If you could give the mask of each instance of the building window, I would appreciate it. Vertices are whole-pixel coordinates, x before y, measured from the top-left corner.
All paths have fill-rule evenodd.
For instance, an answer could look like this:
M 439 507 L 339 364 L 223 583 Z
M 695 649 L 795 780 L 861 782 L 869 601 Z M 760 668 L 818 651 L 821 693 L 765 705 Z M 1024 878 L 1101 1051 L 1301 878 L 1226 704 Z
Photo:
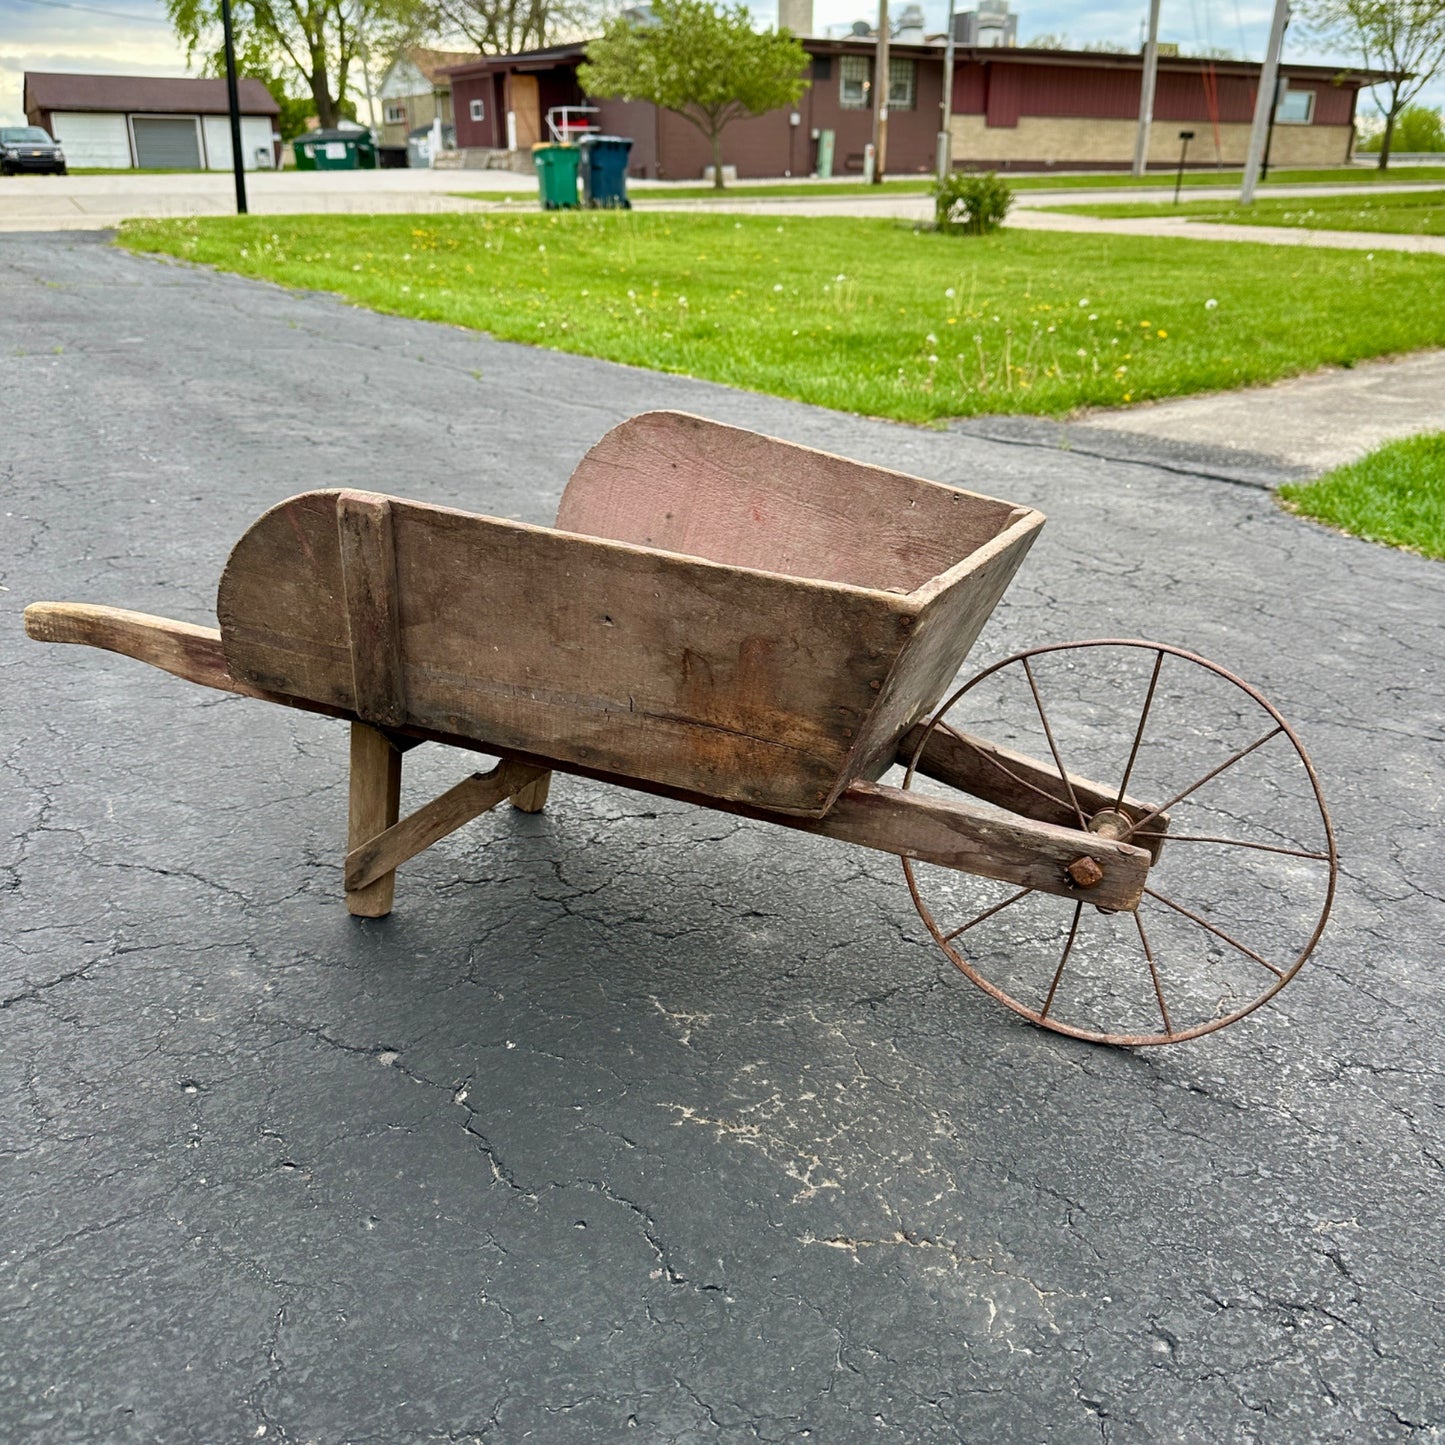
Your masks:
M 888 100 L 889 108 L 895 110 L 911 110 L 915 108 L 916 100 L 916 62 L 911 59 L 890 59 L 889 68 L 889 93 Z
M 841 109 L 865 109 L 869 106 L 870 78 L 870 60 L 864 56 L 845 55 L 840 58 L 840 92 L 839 103 Z
M 1275 115 L 1276 124 L 1312 124 L 1315 92 L 1306 90 L 1287 90 L 1279 99 Z
M 384 121 L 388 124 L 405 124 L 407 117 L 405 105 L 399 102 L 387 102 L 384 107 Z
M 479 122 L 483 121 L 485 113 L 483 100 L 479 98 L 475 98 L 470 101 L 469 111 L 470 119 L 474 122 Z

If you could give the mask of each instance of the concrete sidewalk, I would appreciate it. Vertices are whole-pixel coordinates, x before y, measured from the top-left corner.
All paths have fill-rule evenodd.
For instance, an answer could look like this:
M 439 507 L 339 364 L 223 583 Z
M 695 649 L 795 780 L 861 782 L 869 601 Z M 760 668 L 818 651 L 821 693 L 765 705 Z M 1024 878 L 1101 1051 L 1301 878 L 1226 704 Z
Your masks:
M 76 175 L 64 177 L 35 176 L 0 178 L 0 232 L 111 229 L 127 219 L 234 215 L 234 182 L 230 173 L 205 173 Z M 484 204 L 456 196 L 455 191 L 515 190 L 533 184 L 532 178 L 499 171 L 464 172 L 401 169 L 354 172 L 250 172 L 246 178 L 249 210 L 255 214 L 377 214 L 457 212 L 487 209 Z
M 1171 238 L 1192 240 L 1383 251 L 1423 252 L 1445 255 L 1445 236 L 1438 236 L 1214 223 L 1172 217 L 1124 218 L 1104 218 L 1024 207 L 1013 210 L 1006 224 L 1011 228 L 1043 231 Z
M 1295 378 L 1264 387 L 1189 397 L 1123 410 L 1094 413 L 1067 425 L 1067 434 L 1101 444 L 1122 434 L 1185 448 L 1225 449 L 1276 464 L 1282 476 L 1313 476 L 1354 460 L 1389 440 L 1445 429 L 1445 351 L 1436 351 Z

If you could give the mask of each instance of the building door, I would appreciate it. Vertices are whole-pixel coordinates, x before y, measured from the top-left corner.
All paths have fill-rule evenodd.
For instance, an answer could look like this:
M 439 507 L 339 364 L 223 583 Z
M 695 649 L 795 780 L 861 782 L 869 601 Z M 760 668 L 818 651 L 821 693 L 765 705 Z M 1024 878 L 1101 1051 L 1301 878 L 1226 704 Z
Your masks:
M 137 167 L 143 169 L 198 169 L 202 166 L 197 118 L 191 117 L 163 118 L 153 117 L 133 117 L 131 123 L 134 140 Z
M 515 145 L 518 150 L 526 152 L 542 140 L 537 76 L 526 74 L 513 74 L 510 78 L 510 109 L 515 119 Z

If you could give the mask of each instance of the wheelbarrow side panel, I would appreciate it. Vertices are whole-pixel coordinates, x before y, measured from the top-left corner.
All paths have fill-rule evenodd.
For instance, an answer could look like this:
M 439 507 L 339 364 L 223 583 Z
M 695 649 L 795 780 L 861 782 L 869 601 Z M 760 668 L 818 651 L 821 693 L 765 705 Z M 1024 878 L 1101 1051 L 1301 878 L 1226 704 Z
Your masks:
M 322 492 L 295 497 L 264 515 L 235 547 L 221 582 L 217 611 L 230 675 L 255 687 L 345 709 L 385 726 L 411 726 L 789 814 L 820 817 L 849 779 L 850 758 L 921 610 L 906 598 L 784 577 L 371 494 Z
M 1023 512 L 1014 504 L 683 413 L 658 411 L 635 416 L 610 430 L 576 466 L 558 508 L 558 528 L 814 581 L 831 581 L 879 591 L 911 594 L 988 544 Z

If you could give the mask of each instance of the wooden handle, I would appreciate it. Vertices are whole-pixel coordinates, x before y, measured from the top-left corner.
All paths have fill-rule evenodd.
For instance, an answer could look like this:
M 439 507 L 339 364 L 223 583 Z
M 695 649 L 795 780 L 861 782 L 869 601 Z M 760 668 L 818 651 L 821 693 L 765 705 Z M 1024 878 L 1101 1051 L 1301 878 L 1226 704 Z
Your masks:
M 26 635 L 37 641 L 86 645 L 136 659 L 185 680 L 205 686 L 329 716 L 352 717 L 346 709 L 259 689 L 232 677 L 224 657 L 219 630 L 137 612 L 92 604 L 37 602 L 24 609 Z
M 38 602 L 26 607 L 24 615 L 26 634 L 37 641 L 86 645 L 128 656 L 202 685 L 236 691 L 240 690 L 230 677 L 222 657 L 220 631 L 128 610 L 89 604 Z

